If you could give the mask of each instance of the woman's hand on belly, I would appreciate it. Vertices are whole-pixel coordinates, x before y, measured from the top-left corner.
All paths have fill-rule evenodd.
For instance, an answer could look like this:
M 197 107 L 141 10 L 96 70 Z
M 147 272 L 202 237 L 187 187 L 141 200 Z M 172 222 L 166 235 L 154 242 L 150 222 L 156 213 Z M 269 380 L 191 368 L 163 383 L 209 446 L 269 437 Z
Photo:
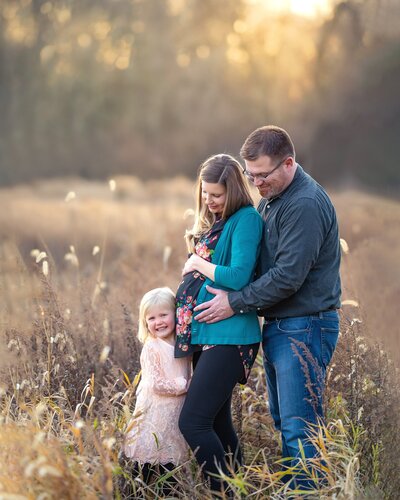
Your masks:
M 201 258 L 195 254 L 192 254 L 186 262 L 183 268 L 182 272 L 182 276 L 184 276 L 184 275 L 198 270 L 196 266 L 196 262 Z
M 192 254 L 190 258 L 186 262 L 182 271 L 182 275 L 195 271 L 197 271 L 213 281 L 215 280 L 215 270 L 216 266 L 210 262 L 202 258 L 196 254 Z

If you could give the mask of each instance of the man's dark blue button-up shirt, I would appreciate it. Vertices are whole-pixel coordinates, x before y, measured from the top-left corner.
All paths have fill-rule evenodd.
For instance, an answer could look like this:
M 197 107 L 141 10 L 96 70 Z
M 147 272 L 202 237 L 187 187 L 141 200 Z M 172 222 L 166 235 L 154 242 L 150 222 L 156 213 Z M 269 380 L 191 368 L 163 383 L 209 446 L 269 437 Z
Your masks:
M 258 279 L 238 292 L 229 292 L 229 302 L 235 313 L 241 313 L 256 309 L 260 315 L 271 318 L 281 318 L 308 315 L 340 307 L 340 297 L 341 289 L 339 272 L 340 260 L 340 248 L 337 219 L 334 208 L 324 189 L 298 165 L 292 182 L 285 191 L 272 200 L 261 199 L 258 209 L 264 221 L 264 236 L 262 241 L 257 275 Z

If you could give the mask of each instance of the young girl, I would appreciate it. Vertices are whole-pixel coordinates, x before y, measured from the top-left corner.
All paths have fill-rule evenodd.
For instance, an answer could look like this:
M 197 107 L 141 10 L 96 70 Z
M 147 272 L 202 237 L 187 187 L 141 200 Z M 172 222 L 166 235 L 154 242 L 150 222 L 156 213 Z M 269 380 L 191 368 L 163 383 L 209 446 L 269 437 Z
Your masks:
M 137 398 L 134 413 L 129 423 L 123 450 L 125 456 L 134 460 L 136 472 L 142 471 L 144 482 L 149 483 L 155 465 L 158 464 L 160 471 L 170 470 L 188 458 L 188 449 L 184 439 L 178 428 L 178 421 L 190 377 L 189 359 L 174 359 L 175 327 L 175 296 L 168 287 L 152 289 L 144 295 L 140 303 L 138 339 L 144 344 L 140 355 L 141 379 L 137 391 Z

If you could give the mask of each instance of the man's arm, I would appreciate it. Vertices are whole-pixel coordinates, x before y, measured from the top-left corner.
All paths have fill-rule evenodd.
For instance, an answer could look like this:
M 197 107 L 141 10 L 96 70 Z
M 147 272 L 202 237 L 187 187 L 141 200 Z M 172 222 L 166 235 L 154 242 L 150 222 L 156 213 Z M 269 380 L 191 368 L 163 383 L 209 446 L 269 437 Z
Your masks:
M 310 270 L 317 260 L 321 246 L 324 240 L 330 221 L 325 220 L 321 209 L 315 200 L 310 198 L 302 198 L 288 207 L 287 207 L 281 216 L 279 223 L 279 239 L 276 254 L 275 265 L 258 279 L 245 287 L 241 290 L 227 293 L 219 291 L 215 298 L 196 307 L 194 311 L 203 311 L 195 317 L 199 321 L 204 321 L 208 323 L 214 323 L 233 315 L 247 312 L 257 309 L 265 309 L 274 305 L 295 293 L 302 285 Z M 208 289 L 212 294 L 216 291 Z
M 326 230 L 322 212 L 316 201 L 310 198 L 301 198 L 299 203 L 292 203 L 283 213 L 279 222 L 279 237 L 274 266 L 258 279 L 245 287 L 241 291 L 229 293 L 228 298 L 231 309 L 236 313 L 247 312 L 251 310 L 269 308 L 295 293 L 303 284 L 310 270 L 317 260 L 321 246 L 325 238 Z

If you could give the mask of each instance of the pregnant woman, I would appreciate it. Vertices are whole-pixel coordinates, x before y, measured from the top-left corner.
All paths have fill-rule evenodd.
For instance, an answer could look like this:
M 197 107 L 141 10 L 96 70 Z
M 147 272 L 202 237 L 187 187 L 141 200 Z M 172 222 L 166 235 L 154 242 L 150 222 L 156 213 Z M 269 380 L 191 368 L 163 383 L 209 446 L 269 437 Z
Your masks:
M 261 335 L 258 320 L 255 312 L 240 314 L 219 322 L 211 324 L 197 322 L 192 312 L 195 306 L 214 297 L 207 290 L 207 285 L 224 290 L 239 290 L 253 279 L 262 232 L 262 221 L 253 204 L 241 166 L 232 156 L 221 154 L 210 157 L 200 167 L 197 184 L 197 203 L 194 225 L 185 235 L 190 256 L 183 269 L 183 279 L 177 291 L 177 334 L 175 348 L 175 357 L 193 356 L 193 376 L 179 420 L 179 428 L 195 455 L 213 491 L 225 490 L 228 484 L 214 475 L 229 474 L 231 464 L 235 470 L 242 462 L 241 450 L 231 417 L 231 401 L 233 389 L 237 383 L 245 383 L 257 354 Z

